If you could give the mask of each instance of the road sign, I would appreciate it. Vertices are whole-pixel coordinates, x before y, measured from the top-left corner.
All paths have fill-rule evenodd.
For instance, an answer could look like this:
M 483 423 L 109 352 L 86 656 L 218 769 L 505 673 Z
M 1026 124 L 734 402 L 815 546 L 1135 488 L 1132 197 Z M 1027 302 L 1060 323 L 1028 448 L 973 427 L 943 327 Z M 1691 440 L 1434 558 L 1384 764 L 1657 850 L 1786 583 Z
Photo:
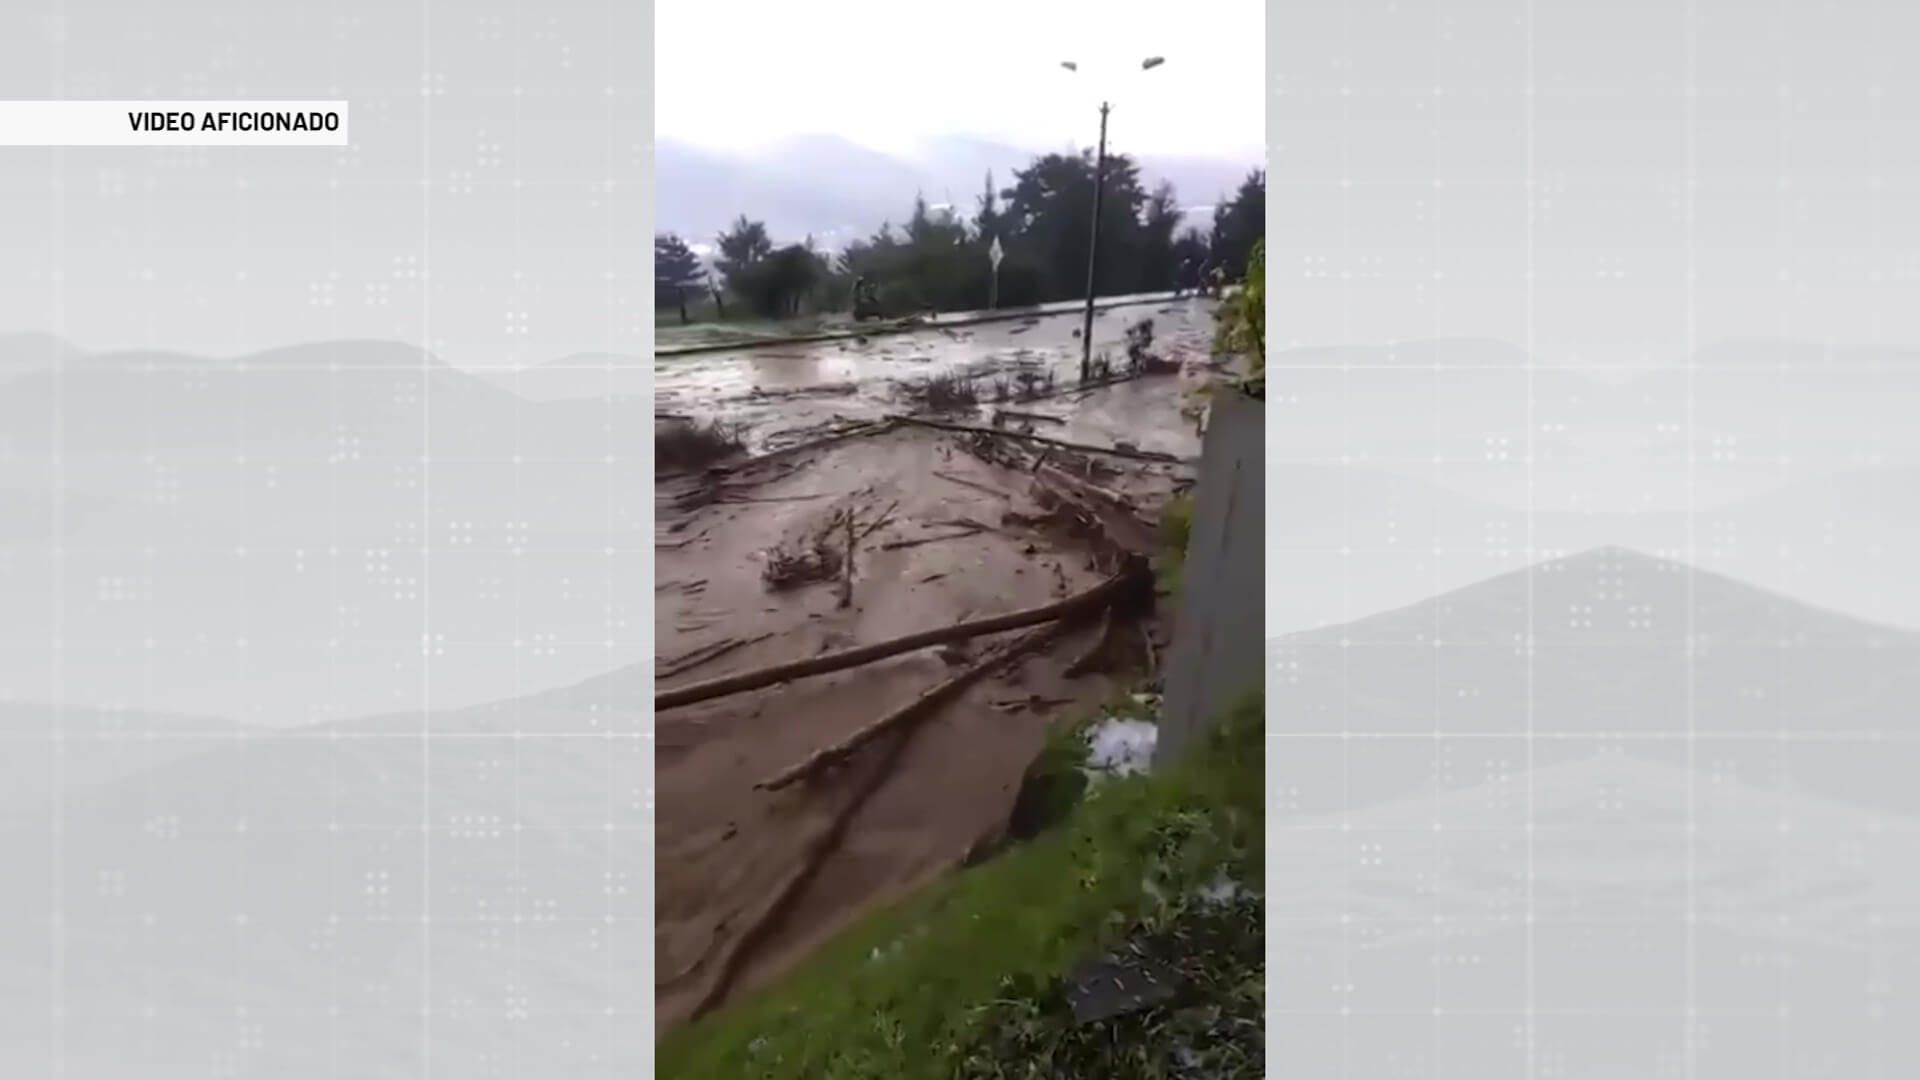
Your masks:
M 1004 256 L 1004 252 L 998 236 L 995 236 L 990 246 L 988 254 L 994 269 L 997 270 Z

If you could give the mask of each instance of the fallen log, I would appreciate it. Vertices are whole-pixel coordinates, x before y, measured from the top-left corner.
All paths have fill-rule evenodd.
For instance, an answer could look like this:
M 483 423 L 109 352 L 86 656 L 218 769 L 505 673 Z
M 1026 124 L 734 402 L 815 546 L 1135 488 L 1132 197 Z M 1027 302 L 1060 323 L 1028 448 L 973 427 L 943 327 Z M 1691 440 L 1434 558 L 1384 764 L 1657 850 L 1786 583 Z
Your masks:
M 844 440 L 880 434 L 897 427 L 897 421 L 890 418 L 880 421 L 857 424 L 819 437 L 770 451 L 732 463 L 712 466 L 705 471 L 710 476 L 732 475 L 769 462 Z
M 1082 493 L 1104 502 L 1116 509 L 1130 515 L 1135 513 L 1132 500 L 1123 495 L 1084 479 L 1073 476 L 1055 467 L 1042 462 L 1035 466 L 1034 474 L 1049 476 Z
M 1004 499 L 1012 498 L 1005 492 L 985 484 L 962 478 L 936 469 L 931 471 L 931 475 L 955 484 L 967 487 Z
M 914 733 L 913 724 L 974 680 L 1056 638 L 1069 624 L 1062 618 L 1015 641 L 929 691 L 920 698 L 855 732 L 852 736 L 755 786 L 773 791 L 845 759 L 864 745 L 892 732 L 896 737 L 827 824 L 806 843 L 799 865 L 781 883 L 764 906 L 722 956 L 716 970 L 690 1013 L 697 1020 L 723 1001 L 748 957 L 776 929 L 838 846 L 862 806 L 885 781 Z M 1152 603 L 1151 575 L 1142 595 L 1116 592 L 1107 608 L 1108 618 L 1131 613 L 1133 603 Z M 1142 571 L 1145 563 L 1129 559 L 1121 576 Z
M 851 603 L 853 571 L 857 544 L 854 514 L 849 510 L 844 517 L 844 525 L 846 549 L 842 565 L 842 576 L 837 604 L 838 608 L 847 608 Z
M 1107 548 L 1123 553 L 1143 557 L 1151 555 L 1157 548 L 1154 532 L 1129 511 L 1118 508 L 1068 482 L 1069 478 L 1049 466 L 1035 472 L 1035 481 L 1040 489 L 1063 505 L 1076 509 Z
M 838 743 L 815 752 L 799 763 L 755 784 L 756 790 L 778 790 L 820 772 L 845 759 L 879 736 L 893 730 L 910 731 L 911 726 L 960 693 L 979 678 L 1053 640 L 1067 628 L 1067 620 L 1060 620 L 1024 635 L 930 689 L 918 698 L 866 725 Z
M 1090 453 L 1143 461 L 1188 465 L 1194 463 L 1173 455 L 1154 451 L 1134 450 L 1080 443 L 974 425 L 965 425 L 910 416 L 891 417 L 896 422 L 940 430 L 983 435 Z
M 896 718 L 897 735 L 851 795 L 804 847 L 799 865 L 781 882 L 767 902 L 721 956 L 714 973 L 691 1010 L 691 1019 L 701 1018 L 723 1001 L 752 951 L 776 929 L 834 851 L 861 808 L 890 775 L 894 765 L 911 738 L 912 730 Z M 1059 622 L 1020 639 L 977 667 L 984 671 L 1019 655 L 1024 649 L 1051 639 L 1065 624 Z
M 860 785 L 820 831 L 806 842 L 799 865 L 782 880 L 767 902 L 720 957 L 713 974 L 690 1011 L 690 1019 L 698 1020 L 723 1001 L 748 957 L 775 930 L 838 845 L 859 810 L 890 773 L 907 740 L 904 733 L 891 746 Z
M 780 503 L 814 501 L 830 497 L 835 493 L 822 493 L 788 496 L 744 496 L 724 490 L 711 501 L 723 503 L 737 504 Z
M 1003 420 L 1010 419 L 1028 422 L 1040 422 L 1063 425 L 1067 422 L 1064 418 L 1043 414 L 1022 412 L 1003 409 L 995 409 L 994 420 L 996 424 Z
M 972 537 L 988 530 L 986 526 L 975 526 L 951 532 L 918 538 L 889 541 L 880 545 L 881 550 L 897 550 L 944 541 Z
M 750 638 L 742 639 L 730 638 L 698 648 L 657 666 L 656 681 L 672 678 L 705 664 L 739 648 L 757 643 L 773 636 L 770 631 Z
M 656 694 L 656 712 L 811 676 L 835 672 L 923 648 L 1049 622 L 1112 605 L 1152 605 L 1153 576 L 1145 558 L 1125 558 L 1116 574 L 1086 591 L 1043 606 L 924 631 L 888 641 L 857 647 L 803 660 L 714 679 Z

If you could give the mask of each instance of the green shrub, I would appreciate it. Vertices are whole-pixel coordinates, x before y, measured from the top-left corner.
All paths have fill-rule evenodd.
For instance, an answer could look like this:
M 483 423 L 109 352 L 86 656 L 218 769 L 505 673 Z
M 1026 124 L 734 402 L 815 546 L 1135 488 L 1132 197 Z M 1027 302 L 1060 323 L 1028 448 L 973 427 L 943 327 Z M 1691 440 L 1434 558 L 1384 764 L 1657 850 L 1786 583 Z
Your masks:
M 1264 239 L 1253 246 L 1243 287 L 1222 303 L 1216 330 L 1215 352 L 1248 356 L 1251 362 L 1249 373 L 1244 385 L 1249 393 L 1259 396 L 1264 394 L 1265 306 L 1264 283 Z

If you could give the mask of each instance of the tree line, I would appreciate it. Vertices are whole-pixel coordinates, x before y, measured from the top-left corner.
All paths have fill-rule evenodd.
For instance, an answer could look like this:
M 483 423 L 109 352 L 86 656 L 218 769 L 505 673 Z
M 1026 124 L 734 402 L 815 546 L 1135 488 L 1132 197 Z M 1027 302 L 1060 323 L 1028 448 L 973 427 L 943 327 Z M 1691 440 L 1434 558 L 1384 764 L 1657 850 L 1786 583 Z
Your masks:
M 716 282 L 683 239 L 668 233 L 656 237 L 656 305 L 686 312 L 687 301 L 714 290 L 724 319 L 728 303 L 740 313 L 768 319 L 848 308 L 856 279 L 872 282 L 883 314 L 985 309 L 993 298 L 1003 308 L 1077 299 L 1086 293 L 1088 248 L 1094 211 L 1094 155 L 1045 154 L 1014 173 L 1011 185 L 997 189 L 990 173 L 968 218 L 917 197 L 903 226 L 884 224 L 873 236 L 852 242 L 838 253 L 822 252 L 812 238 L 777 246 L 764 224 L 743 215 L 717 238 Z M 1137 165 L 1127 154 L 1108 156 L 1103 181 L 1095 288 L 1102 296 L 1193 287 L 1204 268 L 1220 267 L 1230 281 L 1238 281 L 1264 231 L 1265 171 L 1251 170 L 1232 195 L 1221 199 L 1210 230 L 1186 226 L 1171 183 L 1146 188 Z M 988 251 L 997 237 L 1004 252 L 995 289 Z

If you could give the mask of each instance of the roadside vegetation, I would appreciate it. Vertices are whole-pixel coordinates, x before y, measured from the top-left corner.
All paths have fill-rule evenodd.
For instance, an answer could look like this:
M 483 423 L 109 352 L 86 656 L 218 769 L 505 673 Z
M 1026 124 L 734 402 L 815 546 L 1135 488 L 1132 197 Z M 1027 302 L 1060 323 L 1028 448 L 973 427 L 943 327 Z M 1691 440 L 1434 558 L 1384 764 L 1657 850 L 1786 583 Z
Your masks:
M 770 235 L 764 223 L 743 215 L 713 241 L 716 253 L 709 268 L 681 236 L 665 234 L 655 237 L 656 324 L 669 325 L 713 321 L 783 321 L 850 310 L 854 281 L 863 278 L 875 285 L 880 317 L 897 318 L 929 311 L 984 310 L 991 299 L 1005 309 L 1084 297 L 1087 249 L 1093 216 L 1094 164 L 1092 153 L 1039 156 L 1000 187 L 989 173 L 970 213 L 931 208 L 916 196 L 901 225 L 885 224 L 873 235 L 834 252 L 822 251 L 811 237 L 781 242 Z M 1265 173 L 1251 171 L 1232 195 L 1219 196 L 1220 209 L 1208 230 L 1188 226 L 1173 186 L 1163 183 L 1149 189 L 1134 160 L 1119 153 L 1109 157 L 1103 180 L 1097 293 L 1111 295 L 1193 287 L 1203 266 L 1225 267 L 1233 281 L 1264 232 Z M 987 251 L 997 237 L 1004 252 L 995 293 Z
M 1181 587 L 1187 551 L 1191 537 L 1194 497 L 1189 493 L 1183 493 L 1172 498 L 1160 512 L 1159 535 L 1162 551 L 1158 566 L 1158 574 L 1161 590 L 1177 597 Z
M 967 1077 L 1259 1077 L 1263 1067 L 1263 942 L 1259 890 L 1263 875 L 1263 702 L 1256 693 L 1228 712 L 1195 752 L 1159 773 L 1085 778 L 1087 722 L 1058 730 L 1026 779 L 1016 822 L 1035 834 L 1001 854 L 935 884 L 825 945 L 781 983 L 729 1009 L 670 1033 L 658 1044 L 658 1074 L 664 1077 L 866 1080 Z M 1097 1020 L 1076 1017 L 1075 1004 L 1088 962 L 1119 949 L 1172 974 L 1170 995 Z M 1152 707 L 1128 696 L 1103 712 L 1110 716 L 1145 715 Z
M 1215 352 L 1244 356 L 1250 360 L 1248 374 L 1242 383 L 1242 389 L 1256 397 L 1264 396 L 1265 325 L 1264 266 L 1264 239 L 1255 243 L 1248 260 L 1242 287 L 1223 301 L 1216 326 Z

